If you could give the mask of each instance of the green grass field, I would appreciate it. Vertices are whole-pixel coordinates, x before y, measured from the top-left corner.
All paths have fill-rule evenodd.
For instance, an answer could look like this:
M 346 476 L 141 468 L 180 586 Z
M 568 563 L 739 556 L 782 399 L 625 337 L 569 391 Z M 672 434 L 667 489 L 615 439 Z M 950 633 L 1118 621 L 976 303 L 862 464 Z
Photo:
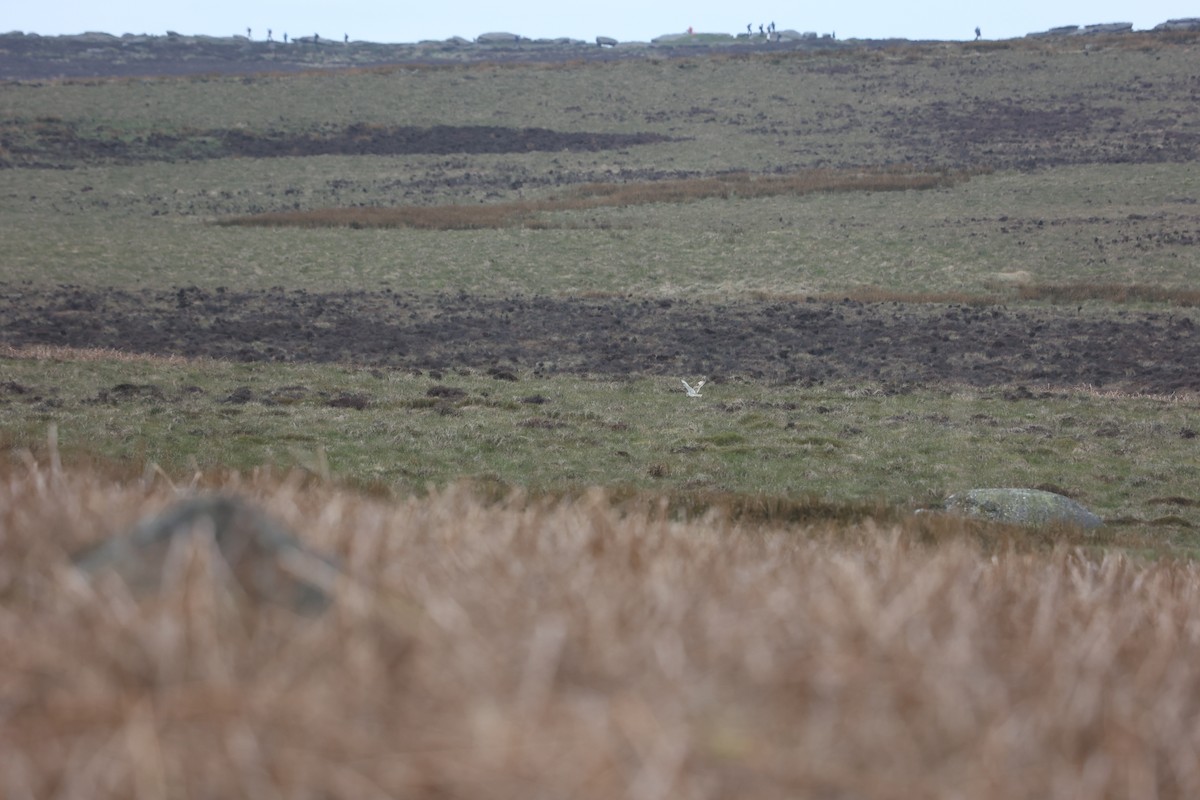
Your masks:
M 816 55 L 675 59 L 593 64 L 382 69 L 255 77 L 16 83 L 0 86 L 6 169 L 0 200 L 0 276 L 6 284 L 35 286 L 300 288 L 316 291 L 380 288 L 424 292 L 725 298 L 888 297 L 1014 304 L 1060 302 L 1193 314 L 1200 166 L 1161 155 L 1198 115 L 1181 75 L 1197 45 L 1116 38 L 1097 46 L 1013 44 L 1005 47 L 933 46 Z M 56 423 L 66 452 L 136 463 L 151 460 L 170 470 L 306 465 L 321 450 L 338 479 L 403 492 L 464 477 L 559 492 L 593 484 L 647 491 L 820 499 L 910 509 L 971 485 L 1058 486 L 1138 530 L 1191 546 L 1196 456 L 1183 431 L 1194 427 L 1195 399 L 1097 396 L 1085 387 L 1066 387 L 1051 399 L 1013 403 L 995 399 L 1004 392 L 928 386 L 900 396 L 882 396 L 868 385 L 799 390 L 732 379 L 696 405 L 685 404 L 674 379 L 625 381 L 524 377 L 515 385 L 468 373 L 440 379 L 464 386 L 466 399 L 436 404 L 424 395 L 435 379 L 338 367 L 76 361 L 69 355 L 47 361 L 5 357 L 4 378 L 45 395 L 44 404 L 0 395 L 7 450 L 36 449 Z M 646 183 L 672 176 L 773 175 L 824 166 L 870 167 L 964 170 L 963 178 L 937 188 L 903 191 L 845 191 L 703 199 L 544 212 L 538 224 L 464 230 L 224 227 L 213 223 L 255 213 L 550 200 L 585 182 Z M 177 159 L 185 144 L 200 156 L 217 129 L 312 136 L 349 125 L 533 125 L 572 132 L 661 134 L 674 140 L 613 151 Z M 221 404 L 218 399 L 244 384 L 260 398 L 285 386 L 306 386 L 295 403 Z M 107 405 L 94 398 L 119 384 L 157 385 L 171 403 L 141 397 Z M 349 391 L 371 398 L 365 410 L 330 408 L 324 400 Z M 114 162 L 96 142 L 137 143 L 134 156 Z M 967 119 L 973 112 L 1004 129 L 983 137 Z M 536 394 L 552 399 L 541 407 L 520 401 Z M 1101 163 L 1118 149 L 1129 163 Z M 40 158 L 68 169 L 32 168 Z
M 1200 503 L 1194 488 L 1200 469 L 1194 442 L 1195 403 L 1192 399 L 1106 395 L 1080 390 L 1015 401 L 1006 390 L 927 388 L 897 394 L 867 385 L 800 388 L 736 380 L 706 387 L 703 399 L 685 399 L 676 379 L 540 378 L 523 374 L 516 383 L 464 369 L 440 377 L 329 366 L 250 365 L 215 362 L 168 363 L 151 360 L 77 360 L 68 353 L 54 359 L 7 358 L 6 379 L 21 387 L 20 394 L 0 386 L 0 422 L 10 454 L 27 448 L 45 462 L 48 426 L 56 425 L 58 448 L 67 461 L 99 460 L 135 472 L 151 462 L 183 480 L 192 474 L 271 465 L 280 470 L 298 469 L 395 497 L 468 478 L 496 496 L 518 486 L 537 493 L 572 495 L 596 485 L 633 496 L 661 494 L 678 510 L 692 514 L 720 506 L 766 517 L 891 517 L 938 505 L 946 495 L 976 486 L 1035 486 L 1071 495 L 1111 521 L 1103 532 L 1080 538 L 1172 553 L 1191 552 L 1197 545 Z
M 1200 178 L 1197 165 L 1080 165 L 1043 172 L 982 174 L 951 188 L 901 192 L 839 193 L 585 210 L 554 215 L 561 228 L 458 231 L 228 228 L 208 224 L 219 217 L 265 207 L 261 193 L 282 194 L 292 182 L 271 177 L 279 170 L 297 170 L 308 208 L 335 205 L 326 185 L 352 169 L 368 171 L 381 159 L 322 158 L 274 159 L 248 164 L 224 163 L 9 171 L 0 205 L 8 234 L 0 245 L 7 280 L 125 287 L 194 285 L 263 288 L 279 285 L 313 290 L 376 287 L 428 291 L 463 289 L 494 294 L 599 292 L 704 296 L 761 293 L 784 295 L 835 294 L 871 286 L 895 293 L 956 292 L 1015 300 L 1017 285 L 1072 284 L 1134 284 L 1181 290 L 1194 286 L 1195 246 L 1170 231 L 1199 231 L 1190 199 Z

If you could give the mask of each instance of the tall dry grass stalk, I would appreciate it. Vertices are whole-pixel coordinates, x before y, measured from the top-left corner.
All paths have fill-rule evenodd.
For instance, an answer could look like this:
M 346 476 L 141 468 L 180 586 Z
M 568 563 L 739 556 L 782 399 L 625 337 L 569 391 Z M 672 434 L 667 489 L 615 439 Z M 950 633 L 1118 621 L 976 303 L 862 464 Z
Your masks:
M 117 482 L 94 472 L 53 470 L 28 462 L 0 473 L 0 796 L 124 798 L 204 797 L 953 798 L 1200 797 L 1200 574 L 1195 563 L 1137 563 L 1120 554 L 1090 556 L 1071 550 L 982 553 L 948 521 L 779 529 L 742 528 L 719 516 L 674 522 L 653 508 L 621 513 L 599 492 L 571 502 L 486 504 L 462 486 L 404 502 L 385 502 L 293 478 L 227 476 L 198 483 L 246 495 L 314 546 L 340 555 L 348 575 L 334 608 L 316 620 L 248 603 L 221 588 L 202 559 L 175 574 L 160 593 L 136 599 L 116 581 L 89 582 L 69 566 L 68 554 L 170 504 L 174 490 L 159 478 Z
M 760 176 L 738 173 L 708 178 L 672 179 L 623 183 L 591 183 L 572 188 L 556 197 L 485 204 L 422 206 L 330 208 L 297 211 L 273 212 L 227 218 L 218 223 L 227 226 L 387 228 L 396 227 L 438 230 L 460 230 L 521 226 L 538 228 L 555 227 L 542 216 L 547 213 L 585 210 L 603 207 L 624 207 L 660 203 L 683 203 L 711 199 L 754 198 L 820 192 L 921 190 L 954 185 L 968 179 L 969 173 L 940 171 L 930 172 L 899 168 L 865 168 L 861 169 L 817 169 L 781 176 Z
M 149 363 L 171 365 L 182 365 L 196 362 L 199 359 L 177 355 L 160 355 L 129 352 L 108 348 L 83 348 L 34 344 L 12 345 L 0 342 L 0 358 L 30 360 L 50 360 L 100 362 Z

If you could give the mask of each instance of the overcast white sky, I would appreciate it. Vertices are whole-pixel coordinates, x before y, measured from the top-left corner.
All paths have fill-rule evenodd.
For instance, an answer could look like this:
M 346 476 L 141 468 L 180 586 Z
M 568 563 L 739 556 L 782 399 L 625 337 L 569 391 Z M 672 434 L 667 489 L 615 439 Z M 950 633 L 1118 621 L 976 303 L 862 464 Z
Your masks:
M 446 0 L 413 3 L 377 0 L 343 0 L 334 3 L 311 0 L 208 0 L 204 2 L 163 2 L 159 0 L 10 0 L 0 15 L 0 32 L 15 30 L 51 35 L 89 31 L 161 34 L 170 29 L 185 34 L 244 35 L 249 26 L 255 39 L 265 38 L 269 27 L 277 39 L 317 34 L 338 40 L 347 34 L 352 38 L 381 42 L 412 42 L 456 36 L 472 38 L 484 32 L 505 31 L 533 38 L 568 37 L 589 40 L 600 34 L 624 41 L 646 41 L 661 34 L 681 32 L 691 26 L 698 32 L 744 33 L 746 26 L 775 22 L 778 28 L 836 34 L 838 38 L 972 39 L 977 25 L 986 39 L 1011 38 L 1061 25 L 1130 22 L 1137 29 L 1147 29 L 1167 19 L 1200 16 L 1198 0 L 1078 1 L 993 0 L 987 3 L 941 0 L 936 2 L 900 3 L 895 0 L 845 0 L 841 2 L 798 3 L 775 0 L 702 0 L 651 2 L 640 0 Z

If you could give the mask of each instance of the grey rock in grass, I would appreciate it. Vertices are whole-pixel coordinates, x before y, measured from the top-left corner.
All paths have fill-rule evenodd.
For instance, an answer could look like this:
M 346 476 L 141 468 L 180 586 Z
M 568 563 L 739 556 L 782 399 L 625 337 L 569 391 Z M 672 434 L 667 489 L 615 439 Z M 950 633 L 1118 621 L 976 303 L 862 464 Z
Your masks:
M 1030 33 L 1026 36 L 1033 38 L 1041 37 L 1064 36 L 1077 34 L 1080 29 L 1078 25 L 1066 25 L 1055 27 L 1043 32 Z
M 516 43 L 521 40 L 521 36 L 507 32 L 490 32 L 479 35 L 476 39 L 476 42 L 482 44 L 491 44 Z
M 129 532 L 86 549 L 73 557 L 74 566 L 90 575 L 113 571 L 138 595 L 160 589 L 168 577 L 166 567 L 171 552 L 184 538 L 200 535 L 216 547 L 210 554 L 220 573 L 233 581 L 244 596 L 254 601 L 284 605 L 303 615 L 316 615 L 331 604 L 330 592 L 338 574 L 337 560 L 304 547 L 289 530 L 257 508 L 236 496 L 217 494 L 186 499 L 160 513 L 142 521 Z
M 665 44 L 686 43 L 694 40 L 694 35 L 686 33 L 673 33 L 671 34 L 664 34 L 651 39 L 651 44 Z
M 1154 30 L 1200 30 L 1200 17 L 1185 17 L 1181 19 L 1169 19 L 1164 23 L 1159 23 L 1154 26 Z
M 1116 22 L 1114 23 L 1092 24 L 1084 25 L 1083 32 L 1086 34 L 1110 34 L 1127 33 L 1131 32 L 1133 28 L 1133 24 L 1129 22 Z
M 1078 502 L 1062 495 L 1042 490 L 1019 488 L 983 488 L 952 495 L 946 500 L 945 510 L 999 522 L 1028 525 L 1072 524 L 1091 530 L 1103 524 L 1103 520 Z
M 790 29 L 781 31 L 776 31 L 775 36 L 778 41 L 801 41 L 814 40 L 818 38 L 817 32 L 800 32 Z
M 601 47 L 607 46 L 611 47 L 615 47 L 618 45 L 618 41 L 614 38 L 605 36 L 596 36 L 596 44 Z

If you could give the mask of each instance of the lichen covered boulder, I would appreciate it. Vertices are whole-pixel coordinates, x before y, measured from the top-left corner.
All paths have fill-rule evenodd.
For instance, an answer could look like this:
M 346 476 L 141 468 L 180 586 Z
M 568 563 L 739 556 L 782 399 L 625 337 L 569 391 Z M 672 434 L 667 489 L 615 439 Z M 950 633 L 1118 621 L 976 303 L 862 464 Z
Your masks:
M 1103 524 L 1103 520 L 1078 502 L 1062 495 L 1042 490 L 1019 488 L 986 488 L 971 490 L 950 496 L 944 505 L 947 511 L 1004 523 L 1026 525 L 1071 524 L 1090 530 Z
M 508 32 L 489 32 L 480 35 L 476 38 L 476 42 L 480 44 L 497 44 L 520 43 L 522 36 Z
M 194 541 L 209 551 L 208 556 L 221 564 L 217 572 L 223 582 L 231 581 L 237 585 L 236 594 L 253 602 L 267 602 L 287 606 L 304 615 L 317 615 L 330 605 L 339 567 L 336 559 L 306 548 L 291 532 L 254 505 L 238 496 L 217 494 L 187 498 L 160 513 L 146 519 L 126 533 L 90 547 L 72 557 L 75 567 L 87 574 L 116 573 L 134 593 L 139 595 L 165 588 L 180 574 L 170 564 L 185 555 L 187 542 Z

